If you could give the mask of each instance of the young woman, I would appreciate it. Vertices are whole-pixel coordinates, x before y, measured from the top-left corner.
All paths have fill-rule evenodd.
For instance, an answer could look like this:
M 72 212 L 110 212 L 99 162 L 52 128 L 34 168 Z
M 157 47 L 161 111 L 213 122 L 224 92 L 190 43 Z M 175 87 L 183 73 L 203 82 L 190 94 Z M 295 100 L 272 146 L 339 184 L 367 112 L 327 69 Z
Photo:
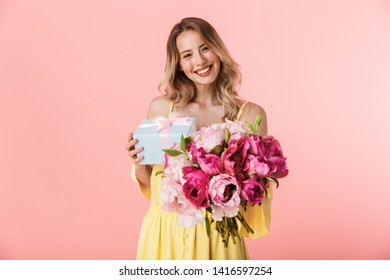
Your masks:
M 258 105 L 239 98 L 236 89 L 241 80 L 241 76 L 238 64 L 233 60 L 224 44 L 215 30 L 208 22 L 199 18 L 185 18 L 174 26 L 170 33 L 167 44 L 167 57 L 164 77 L 159 86 L 160 91 L 164 87 L 165 94 L 157 97 L 151 101 L 147 117 L 148 119 L 160 116 L 169 117 L 174 110 L 179 116 L 196 118 L 197 129 L 216 123 L 224 122 L 225 118 L 235 121 L 248 121 L 253 122 L 257 115 L 262 116 L 262 122 L 258 132 L 261 136 L 267 134 L 267 122 L 265 110 Z M 126 147 L 129 155 L 133 162 L 132 171 L 133 178 L 138 184 L 145 195 L 150 201 L 150 207 L 144 219 L 140 234 L 138 246 L 137 259 L 249 259 L 249 257 L 244 238 L 236 244 L 231 243 L 225 248 L 216 230 L 212 230 L 209 238 L 204 225 L 197 225 L 189 230 L 177 224 L 177 215 L 173 213 L 168 213 L 161 210 L 159 196 L 162 180 L 160 176 L 156 176 L 156 172 L 163 169 L 162 165 L 139 165 L 143 158 L 136 155 L 144 148 L 135 148 L 136 140 L 131 132 Z M 245 214 L 246 220 L 255 232 L 254 236 L 249 234 L 242 228 L 240 232 L 243 237 L 257 238 L 268 234 L 270 222 L 270 204 L 272 197 L 272 190 L 270 187 L 267 199 L 263 200 L 262 205 L 249 208 Z

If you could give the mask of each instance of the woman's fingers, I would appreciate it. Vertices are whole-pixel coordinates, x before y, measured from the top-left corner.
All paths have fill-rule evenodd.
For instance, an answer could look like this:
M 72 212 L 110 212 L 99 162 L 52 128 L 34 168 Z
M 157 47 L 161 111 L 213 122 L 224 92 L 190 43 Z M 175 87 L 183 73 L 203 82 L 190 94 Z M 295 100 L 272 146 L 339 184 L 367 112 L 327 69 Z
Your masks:
M 130 133 L 129 138 L 128 136 L 128 141 L 125 145 L 125 147 L 128 152 L 129 157 L 132 159 L 134 164 L 139 164 L 141 160 L 145 157 L 141 156 L 138 157 L 137 154 L 143 151 L 143 147 L 135 148 L 135 146 L 138 142 L 137 140 L 133 138 L 133 133 Z
M 135 157 L 137 158 L 133 159 L 133 163 L 135 164 L 139 164 L 143 159 L 145 157 L 141 156 L 139 157 Z
M 139 142 L 135 139 L 133 139 L 129 140 L 125 145 L 125 148 L 129 151 L 134 149 L 136 144 Z
M 131 145 L 136 145 L 131 141 L 135 139 L 133 139 L 133 134 L 131 131 L 128 137 L 128 140 L 125 146 L 125 147 L 128 151 L 129 149 L 130 151 Z
M 128 140 L 129 141 L 133 139 L 133 135 L 132 131 L 129 135 Z
M 143 152 L 143 147 L 139 147 L 141 148 L 132 149 L 128 152 L 129 156 L 135 158 L 137 154 L 141 152 L 142 150 Z
M 125 147 L 126 150 L 130 150 L 131 146 L 130 142 L 133 138 L 133 133 L 130 133 L 129 138 L 128 136 L 128 141 L 126 142 Z

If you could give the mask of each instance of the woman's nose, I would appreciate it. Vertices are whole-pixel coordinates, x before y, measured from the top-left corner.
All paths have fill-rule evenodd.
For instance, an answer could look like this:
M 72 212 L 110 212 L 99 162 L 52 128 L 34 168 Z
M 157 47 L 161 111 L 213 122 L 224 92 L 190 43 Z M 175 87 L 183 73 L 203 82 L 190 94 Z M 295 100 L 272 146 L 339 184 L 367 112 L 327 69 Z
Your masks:
M 200 54 L 197 59 L 197 64 L 199 65 L 203 65 L 206 61 L 205 57 Z

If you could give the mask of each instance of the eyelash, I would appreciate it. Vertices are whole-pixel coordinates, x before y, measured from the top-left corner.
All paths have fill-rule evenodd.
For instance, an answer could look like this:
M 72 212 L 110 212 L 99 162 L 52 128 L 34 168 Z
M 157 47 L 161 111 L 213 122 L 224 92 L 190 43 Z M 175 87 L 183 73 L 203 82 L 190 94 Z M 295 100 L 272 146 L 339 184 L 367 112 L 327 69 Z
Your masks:
M 204 49 L 203 47 L 201 51 L 204 52 L 209 50 L 209 48 L 208 47 L 204 47 Z M 191 56 L 191 54 L 187 54 L 183 56 L 183 58 L 187 58 Z

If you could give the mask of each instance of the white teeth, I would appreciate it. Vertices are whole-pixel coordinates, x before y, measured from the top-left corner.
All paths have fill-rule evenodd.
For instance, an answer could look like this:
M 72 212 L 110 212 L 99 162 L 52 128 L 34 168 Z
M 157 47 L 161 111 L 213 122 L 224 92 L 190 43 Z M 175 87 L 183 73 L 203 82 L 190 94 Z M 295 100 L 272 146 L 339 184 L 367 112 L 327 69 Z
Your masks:
M 207 68 L 196 72 L 199 74 L 203 74 L 207 72 L 210 68 L 210 67 Z

